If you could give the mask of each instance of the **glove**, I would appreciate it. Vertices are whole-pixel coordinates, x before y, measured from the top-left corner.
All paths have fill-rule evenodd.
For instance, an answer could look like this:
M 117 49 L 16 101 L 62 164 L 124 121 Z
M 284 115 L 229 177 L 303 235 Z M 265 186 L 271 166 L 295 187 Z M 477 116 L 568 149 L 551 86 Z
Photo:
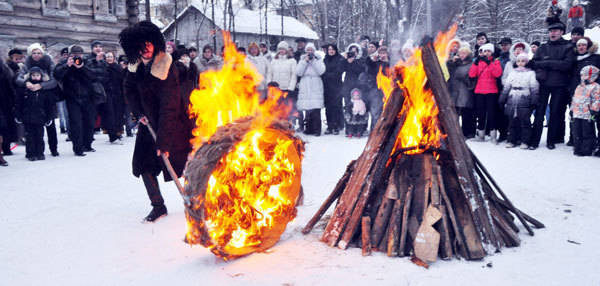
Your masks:
M 593 121 L 598 121 L 596 120 L 600 119 L 599 112 L 595 111 L 591 111 L 590 114 L 591 112 L 591 116 L 590 120 Z
M 484 56 L 485 57 L 481 57 L 481 60 L 485 62 L 489 65 L 490 64 L 490 60 L 488 58 Z
M 475 59 L 473 63 L 474 65 L 478 65 L 480 60 L 480 58 L 478 57 L 476 58 Z

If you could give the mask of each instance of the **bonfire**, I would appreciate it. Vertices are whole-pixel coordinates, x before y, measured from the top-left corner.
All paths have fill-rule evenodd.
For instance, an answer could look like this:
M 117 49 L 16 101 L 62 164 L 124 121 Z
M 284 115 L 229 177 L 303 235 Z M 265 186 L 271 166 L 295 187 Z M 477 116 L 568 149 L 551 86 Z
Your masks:
M 292 127 L 287 120 L 290 108 L 280 103 L 285 94 L 274 88 L 269 89 L 267 99 L 262 102 L 255 86 L 262 80 L 260 75 L 244 56 L 238 53 L 228 34 L 224 33 L 225 46 L 224 65 L 220 70 L 210 70 L 200 75 L 200 85 L 190 96 L 190 114 L 196 121 L 193 143 L 194 150 L 184 173 L 185 179 L 184 196 L 186 207 L 187 231 L 185 241 L 190 244 L 199 244 L 210 249 L 214 254 L 225 259 L 229 259 L 268 249 L 276 243 L 290 221 L 296 217 L 296 205 L 301 189 L 300 183 L 302 154 L 304 150 L 303 142 L 295 136 Z
M 425 266 L 439 258 L 446 259 L 456 256 L 471 260 L 480 259 L 505 247 L 519 246 L 520 241 L 514 215 L 523 225 L 529 234 L 534 235 L 530 225 L 541 229 L 544 225 L 515 207 L 474 154 L 469 149 L 462 134 L 440 65 L 447 60 L 446 47 L 456 32 L 456 25 L 447 32 L 439 34 L 434 44 L 430 39 L 425 39 L 421 48 L 417 49 L 411 58 L 397 63 L 387 77 L 380 72 L 378 79 L 379 88 L 384 91 L 384 110 L 373 131 L 361 156 L 351 163 L 331 194 L 304 229 L 303 233 L 308 233 L 333 202 L 338 201 L 335 209 L 328 221 L 321 240 L 329 245 L 345 249 L 352 245 L 362 248 L 364 255 L 369 255 L 373 249 L 385 253 L 389 256 L 411 256 L 414 263 Z

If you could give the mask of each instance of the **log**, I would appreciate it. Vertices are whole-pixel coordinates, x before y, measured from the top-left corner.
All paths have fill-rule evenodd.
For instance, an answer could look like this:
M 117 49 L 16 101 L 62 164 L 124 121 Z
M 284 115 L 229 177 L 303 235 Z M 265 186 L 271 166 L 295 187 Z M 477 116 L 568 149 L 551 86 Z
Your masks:
M 308 234 L 313 228 L 316 224 L 326 212 L 336 199 L 337 200 L 342 193 L 346 186 L 350 176 L 354 169 L 355 164 L 356 160 L 353 160 L 348 164 L 345 172 L 341 179 L 339 180 L 331 194 L 327 198 L 316 213 L 309 221 L 303 229 L 302 232 L 304 234 Z
M 361 227 L 362 226 L 361 232 L 362 244 L 362 254 L 363 256 L 367 256 L 371 255 L 371 219 L 369 216 L 364 216 L 362 219 Z
M 362 215 L 362 207 L 355 208 L 357 202 L 361 197 L 365 205 L 367 199 L 363 193 L 365 180 L 370 172 L 377 159 L 381 149 L 385 142 L 389 141 L 389 135 L 397 120 L 397 115 L 403 105 L 404 97 L 400 89 L 395 89 L 392 93 L 373 131 L 372 131 L 364 151 L 358 159 L 354 170 L 343 193 L 340 198 L 338 205 L 335 209 L 330 220 L 327 225 L 321 240 L 333 247 L 337 244 L 347 225 L 354 211 L 359 214 L 357 217 L 352 216 L 352 222 L 349 233 L 345 238 L 344 244 L 341 248 L 346 248 L 347 244 L 354 234 L 354 228 Z
M 486 206 L 486 202 L 483 193 L 478 184 L 473 171 L 475 167 L 458 122 L 459 121 L 446 84 L 431 38 L 423 40 L 422 47 L 422 58 L 424 69 L 428 79 L 428 84 L 432 91 L 439 110 L 438 118 L 443 129 L 447 135 L 447 146 L 452 156 L 461 189 L 461 193 L 469 207 L 476 229 L 481 241 L 487 244 L 490 244 L 499 250 L 498 235 Z
M 442 219 L 438 223 L 438 230 L 440 234 L 440 245 L 439 254 L 441 258 L 445 260 L 449 259 L 453 256 L 452 245 L 449 226 L 448 217 L 446 213 L 446 206 L 442 205 L 437 206 L 439 210 L 442 215 Z
M 482 178 L 486 178 L 492 185 L 505 201 L 512 211 L 517 217 L 528 231 L 529 235 L 534 236 L 534 232 L 524 219 L 521 213 L 512 203 L 504 193 L 493 178 L 489 173 L 485 167 L 473 152 L 469 149 L 471 155 L 476 164 L 478 172 Z
M 402 200 L 399 199 L 395 201 L 388 227 L 389 229 L 387 247 L 387 256 L 398 256 L 398 246 L 401 224 L 403 205 L 404 205 Z
M 400 236 L 400 240 L 398 250 L 398 255 L 402 257 L 407 255 L 406 254 L 406 239 L 408 227 L 408 221 L 410 210 L 413 190 L 410 186 L 406 194 L 406 199 L 405 199 L 403 212 L 401 226 Z
M 541 228 L 545 228 L 545 225 L 541 222 L 537 220 L 529 215 L 519 210 L 525 220 L 532 224 L 535 227 L 539 229 Z M 507 203 L 501 199 L 497 197 L 493 197 L 492 199 L 500 205 L 507 210 L 512 212 L 515 213 L 513 211 Z
M 375 159 L 375 163 L 366 178 L 364 188 L 353 209 L 346 228 L 342 231 L 344 232 L 338 245 L 342 249 L 346 249 L 349 241 L 357 230 L 358 224 L 368 201 L 375 188 L 385 176 L 383 175 L 387 170 L 386 166 L 390 161 L 390 156 L 395 144 L 395 140 L 400 132 L 406 118 L 406 114 L 400 114 L 399 117 L 397 113 L 389 127 L 385 128 L 386 122 L 384 114 L 377 123 L 373 133 L 388 133 L 387 139 L 381 142 L 382 147 L 379 154 Z M 403 93 L 397 88 L 392 94 L 392 96 L 401 97 L 401 102 L 392 104 L 403 104 L 404 100 Z M 382 120 L 384 128 L 378 129 L 377 126 Z M 391 98 L 388 102 L 390 105 Z M 368 152 L 368 148 L 364 149 Z M 395 128 L 390 128 L 392 126 Z

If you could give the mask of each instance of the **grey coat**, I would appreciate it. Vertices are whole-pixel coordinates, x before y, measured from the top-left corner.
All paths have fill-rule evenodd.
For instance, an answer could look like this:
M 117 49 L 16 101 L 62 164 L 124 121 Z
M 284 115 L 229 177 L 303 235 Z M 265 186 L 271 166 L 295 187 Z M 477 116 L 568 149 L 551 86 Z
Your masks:
M 473 85 L 471 84 L 471 80 L 468 75 L 470 67 L 472 63 L 471 56 L 462 61 L 459 60 L 455 62 L 448 61 L 447 64 L 450 75 L 448 84 L 451 97 L 456 107 L 465 108 L 473 108 L 474 104 Z
M 299 84 L 299 92 L 297 104 L 298 110 L 304 110 L 319 109 L 324 107 L 324 89 L 321 75 L 325 72 L 326 68 L 322 59 L 315 55 L 315 58 L 309 62 L 306 61 L 306 55 L 303 55 L 297 65 L 296 70 L 296 75 L 301 78 Z

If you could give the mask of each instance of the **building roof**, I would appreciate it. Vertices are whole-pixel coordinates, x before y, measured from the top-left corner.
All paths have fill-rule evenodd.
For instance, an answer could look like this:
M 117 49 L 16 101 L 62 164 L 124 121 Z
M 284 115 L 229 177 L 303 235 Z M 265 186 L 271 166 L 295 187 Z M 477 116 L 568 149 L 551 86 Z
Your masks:
M 236 33 L 260 34 L 264 34 L 264 14 L 244 8 L 233 8 L 234 12 L 234 24 Z M 300 37 L 315 40 L 319 38 L 317 33 L 303 23 L 292 17 L 287 16 L 283 16 L 283 32 L 284 36 L 299 38 Z M 267 19 L 267 35 L 279 36 L 282 35 L 282 16 L 269 11 Z M 194 1 L 178 14 L 177 19 L 181 18 L 189 11 L 194 9 L 203 14 L 209 19 L 211 18 L 211 9 L 210 5 L 198 1 Z M 214 20 L 215 24 L 219 29 L 224 30 L 223 23 L 223 8 L 215 4 Z M 172 21 L 162 29 L 163 33 L 170 29 L 174 21 Z

